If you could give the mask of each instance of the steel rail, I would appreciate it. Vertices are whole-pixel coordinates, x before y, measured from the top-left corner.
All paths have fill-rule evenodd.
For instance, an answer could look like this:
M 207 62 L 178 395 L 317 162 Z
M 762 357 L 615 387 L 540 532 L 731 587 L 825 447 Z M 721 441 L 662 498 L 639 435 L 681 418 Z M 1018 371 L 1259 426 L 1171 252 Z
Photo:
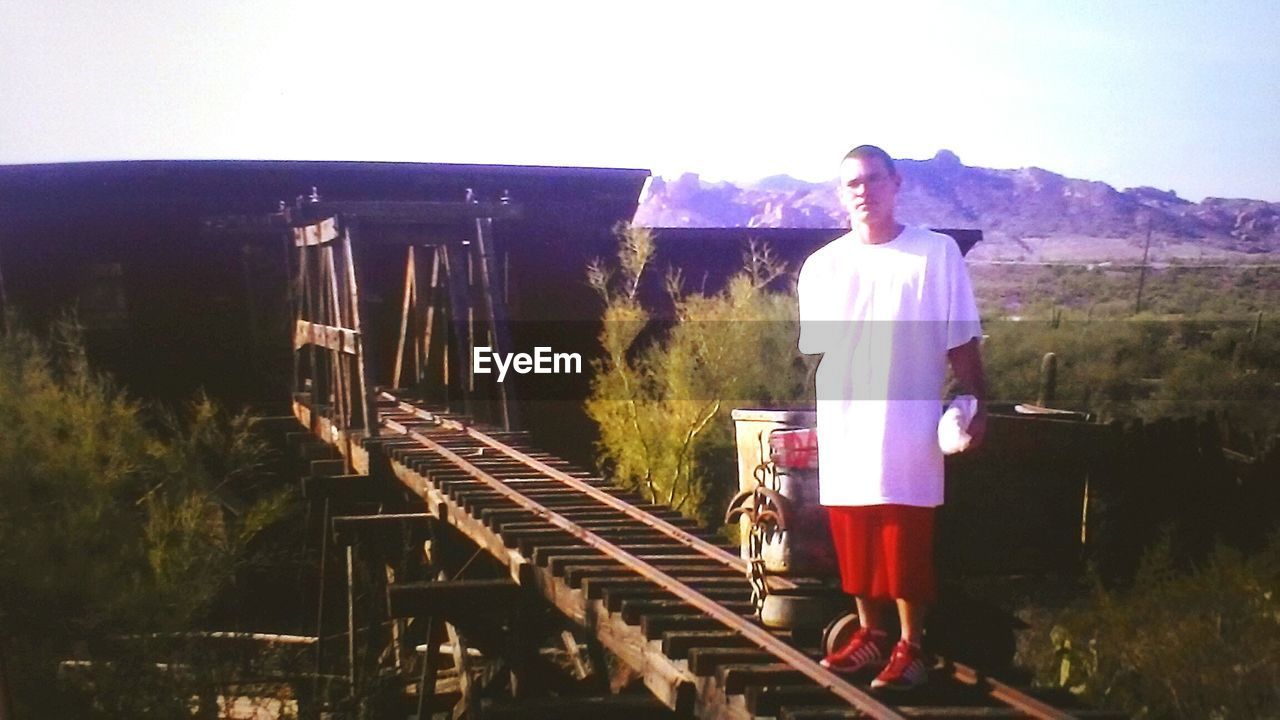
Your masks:
M 726 551 L 559 470 L 464 423 L 434 415 L 383 391 L 379 397 L 396 403 L 398 410 L 449 429 L 464 432 L 471 438 L 529 466 L 652 528 L 660 531 L 687 546 L 745 573 L 747 565 L 743 559 Z M 986 685 L 992 698 L 1028 715 L 1043 720 L 1072 720 L 1073 716 L 965 665 L 946 658 L 939 658 L 957 681 L 973 686 Z M 635 564 L 625 560 L 620 561 L 651 580 L 647 573 L 638 571 L 641 565 L 685 588 L 719 610 L 724 610 L 720 605 L 641 560 L 549 510 L 527 507 L 592 546 L 613 555 L 578 533 L 583 533 L 633 559 Z M 733 613 L 725 612 L 746 627 L 759 631 L 772 642 L 788 649 L 798 661 L 774 651 L 772 647 L 760 646 L 807 675 L 821 686 L 835 692 L 835 688 L 826 680 L 813 677 L 806 668 L 812 667 L 845 685 L 861 697 L 871 697 L 819 665 L 812 659 Z M 429 443 L 437 451 L 475 477 L 483 471 L 425 436 L 391 420 L 384 420 L 384 424 L 417 440 Z M 717 620 L 725 621 L 720 615 L 685 597 L 682 593 L 655 580 L 659 584 Z M 486 484 L 498 483 L 501 494 L 528 499 L 488 474 Z M 784 578 L 770 577 L 770 585 L 777 588 L 795 588 L 796 584 Z M 843 694 L 835 693 L 861 709 L 865 709 Z M 551 516 L 560 517 L 567 526 L 551 520 Z M 748 638 L 759 645 L 760 640 L 744 632 Z M 731 629 L 742 630 L 735 622 Z M 541 508 L 535 501 L 528 503 Z
M 877 720 L 906 720 L 904 716 L 816 662 L 802 652 L 780 640 L 767 631 L 673 577 L 631 554 L 619 546 L 583 528 L 576 523 L 532 500 L 427 436 L 393 420 L 384 419 L 383 423 L 390 429 L 420 442 L 425 447 L 439 454 L 482 483 L 592 548 L 596 549 L 738 633 L 758 646 L 798 670 L 819 685 Z
M 396 402 L 398 409 L 415 416 L 467 434 L 471 438 L 512 458 L 562 483 L 648 527 L 664 534 L 680 543 L 747 575 L 748 567 L 744 559 L 700 538 L 677 526 L 640 509 L 604 491 L 549 465 L 466 424 L 437 416 L 398 399 L 386 392 L 381 392 L 380 397 Z M 793 589 L 798 586 L 789 580 L 778 577 L 769 577 L 770 589 Z
M 944 660 L 945 664 L 951 668 L 952 675 L 960 682 L 970 685 L 986 684 L 990 691 L 990 695 L 1018 710 L 1046 720 L 1072 720 L 1074 716 L 1026 694 L 1007 684 L 985 675 L 970 667 L 950 660 Z

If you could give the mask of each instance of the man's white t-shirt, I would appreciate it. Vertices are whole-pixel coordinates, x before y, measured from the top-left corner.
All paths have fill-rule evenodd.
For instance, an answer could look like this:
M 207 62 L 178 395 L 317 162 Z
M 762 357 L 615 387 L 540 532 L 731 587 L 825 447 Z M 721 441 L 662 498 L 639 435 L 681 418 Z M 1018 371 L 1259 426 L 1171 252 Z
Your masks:
M 932 507 L 943 503 L 943 457 L 937 441 L 937 426 L 942 412 L 941 395 L 947 364 L 947 351 L 981 335 L 978 313 L 964 259 L 952 237 L 915 227 L 906 227 L 892 242 L 866 245 L 850 232 L 811 254 L 800 271 L 798 288 L 801 328 L 798 348 L 805 354 L 823 354 L 816 375 L 820 500 L 823 505 L 848 506 L 895 504 Z

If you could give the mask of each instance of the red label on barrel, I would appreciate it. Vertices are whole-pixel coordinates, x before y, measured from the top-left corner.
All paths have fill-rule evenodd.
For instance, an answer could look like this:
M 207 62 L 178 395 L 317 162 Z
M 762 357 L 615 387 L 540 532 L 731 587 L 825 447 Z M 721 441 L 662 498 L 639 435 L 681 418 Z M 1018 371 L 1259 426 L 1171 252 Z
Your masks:
M 790 430 L 777 430 L 771 433 L 769 439 L 771 461 L 780 468 L 803 469 L 815 469 L 818 464 L 817 432 L 813 429 L 805 428 Z

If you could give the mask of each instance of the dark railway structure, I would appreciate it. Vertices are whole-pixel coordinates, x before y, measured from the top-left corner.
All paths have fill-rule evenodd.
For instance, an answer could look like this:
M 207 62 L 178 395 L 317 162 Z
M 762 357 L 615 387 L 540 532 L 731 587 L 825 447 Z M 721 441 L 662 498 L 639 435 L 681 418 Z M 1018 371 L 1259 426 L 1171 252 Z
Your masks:
M 942 660 L 927 690 L 902 697 L 877 696 L 816 663 L 832 635 L 768 629 L 757 618 L 746 561 L 714 533 L 538 448 L 519 430 L 514 398 L 495 386 L 487 425 L 399 390 L 377 389 L 367 373 L 371 339 L 362 329 L 360 289 L 352 242 L 378 224 L 406 225 L 403 316 L 396 346 L 396 385 L 428 386 L 436 347 L 445 367 L 436 384 L 461 389 L 461 405 L 479 404 L 478 380 L 461 366 L 481 342 L 505 352 L 513 345 L 486 235 L 495 214 L 514 212 L 507 204 L 330 204 L 314 197 L 267 219 L 290 232 L 296 260 L 293 414 L 315 439 L 338 452 L 307 485 L 346 552 L 347 584 L 345 650 L 349 697 L 354 701 L 391 657 L 399 668 L 417 669 L 419 717 L 436 707 L 439 641 L 447 637 L 458 685 L 454 715 L 481 716 L 496 709 L 481 698 L 498 686 L 513 713 L 551 686 L 534 650 L 547 645 L 520 609 L 537 600 L 556 608 L 585 639 L 597 675 L 606 667 L 623 668 L 675 717 L 737 718 L 1070 717 L 1091 713 L 1067 710 L 954 661 Z M 433 257 L 431 289 L 444 296 L 443 317 L 451 333 L 437 325 L 436 304 L 416 308 L 420 252 Z M 407 544 L 368 539 L 408 523 L 426 528 L 429 550 L 420 556 Z M 370 590 L 386 600 L 386 615 L 358 618 L 356 595 Z M 463 577 L 479 555 L 487 555 L 491 576 L 477 582 Z M 378 510 L 356 514 L 335 510 L 337 497 Z M 504 627 L 478 656 L 471 656 L 471 638 L 492 634 Z M 405 352 L 413 348 L 414 381 L 402 383 Z M 459 224 L 470 231 L 466 242 L 440 229 Z M 325 675 L 326 642 L 320 641 L 317 677 Z M 446 559 L 461 547 L 468 559 L 459 566 Z M 577 665 L 578 641 L 567 639 L 566 651 Z M 797 582 L 775 576 L 774 589 L 794 588 Z M 360 564 L 375 568 L 358 581 Z M 321 592 L 321 638 L 326 611 Z M 573 701 L 561 696 L 563 715 Z
M 613 224 L 632 215 L 647 171 L 345 163 L 195 163 L 89 164 L 0 168 L 0 264 L 6 305 L 43 310 L 78 301 L 92 352 L 133 386 L 171 397 L 202 383 L 230 399 L 290 398 L 288 444 L 305 467 L 303 491 L 319 532 L 320 559 L 312 685 L 300 691 L 307 717 L 514 717 L 887 718 L 1110 717 L 1071 705 L 1070 698 L 1014 687 L 956 660 L 940 659 L 926 688 L 899 696 L 876 694 L 817 665 L 830 632 L 768 629 L 759 622 L 741 549 L 671 510 L 619 489 L 583 464 L 590 428 L 578 405 L 587 377 L 519 378 L 502 384 L 471 372 L 473 349 L 594 348 L 596 303 L 581 276 L 588 260 L 614 253 Z M 772 241 L 795 264 L 837 231 L 669 231 L 658 252 L 660 264 L 700 258 L 709 279 L 734 271 L 744 233 Z M 772 590 L 807 584 L 808 579 L 773 577 Z M 981 553 L 960 542 L 952 549 L 979 566 Z M 646 697 L 609 692 L 624 688 L 648 690 Z M 1079 501 L 1075 476 L 1061 485 Z

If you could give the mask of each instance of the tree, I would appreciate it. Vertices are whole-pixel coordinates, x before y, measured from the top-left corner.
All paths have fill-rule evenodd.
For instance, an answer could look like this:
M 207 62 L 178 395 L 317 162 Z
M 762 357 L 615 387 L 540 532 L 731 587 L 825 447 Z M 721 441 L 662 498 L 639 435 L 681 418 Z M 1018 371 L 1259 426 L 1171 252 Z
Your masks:
M 654 236 L 648 228 L 624 227 L 618 230 L 620 242 L 617 267 L 595 262 L 588 268 L 588 279 L 605 303 L 600 339 L 605 355 L 597 364 L 586 410 L 600 428 L 599 452 L 602 462 L 621 485 L 641 492 L 652 501 L 666 503 L 697 519 L 710 520 L 724 509 L 715 505 L 734 489 L 730 474 L 734 438 L 728 412 L 735 407 L 796 403 L 808 393 L 807 366 L 795 353 L 796 313 L 794 293 L 769 289 L 788 274 L 785 267 L 766 247 L 750 245 L 743 266 L 722 291 L 711 294 L 685 292 L 679 271 L 668 272 L 664 287 L 673 307 L 673 322 L 659 324 L 640 301 L 641 282 L 654 252 Z
M 239 564 L 245 562 L 252 539 L 286 512 L 289 493 L 255 486 L 254 470 L 267 451 L 245 415 L 228 417 L 207 398 L 197 398 L 183 414 L 150 411 L 89 366 L 75 324 L 64 321 L 47 342 L 22 329 L 9 329 L 0 340 L 0 543 L 0 627 L 4 628 L 9 677 L 19 716 L 167 716 L 190 709 L 190 674 L 156 674 L 156 660 L 125 650 L 102 654 L 101 649 L 121 636 L 187 630 L 198 624 Z M 94 670 L 89 684 L 62 683 L 58 663 L 71 659 L 87 661 Z M 112 686 L 115 681 L 132 690 L 114 697 L 88 691 Z

